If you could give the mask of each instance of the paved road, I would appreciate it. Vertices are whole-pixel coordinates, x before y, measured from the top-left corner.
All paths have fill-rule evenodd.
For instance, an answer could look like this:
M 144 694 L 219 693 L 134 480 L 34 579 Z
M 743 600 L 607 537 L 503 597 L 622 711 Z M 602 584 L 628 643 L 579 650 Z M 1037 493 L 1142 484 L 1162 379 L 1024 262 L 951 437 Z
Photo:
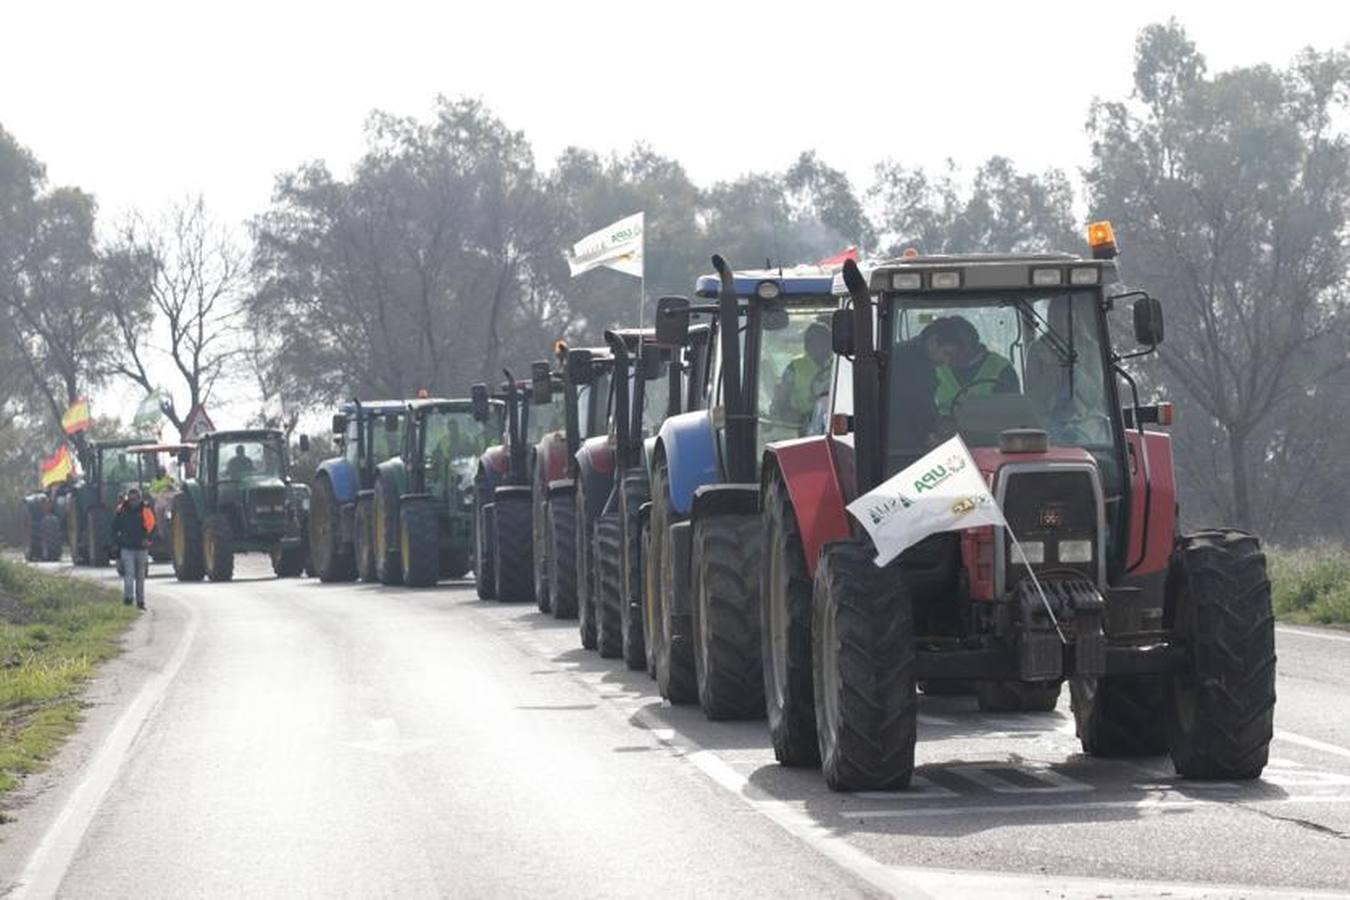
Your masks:
M 1227 896 L 1350 890 L 1350 635 L 1281 629 L 1277 744 L 1264 780 L 1251 784 L 1188 784 L 1175 779 L 1166 760 L 1096 761 L 1080 757 L 1068 710 L 1019 717 L 980 715 L 970 699 L 923 698 L 917 789 L 902 794 L 845 796 L 826 791 L 818 774 L 777 768 L 762 723 L 711 724 L 694 709 L 664 707 L 646 677 L 579 650 L 574 627 L 523 608 L 479 602 L 463 583 L 424 591 L 272 580 L 260 559 L 245 558 L 234 585 L 179 585 L 161 576 L 152 582 L 152 610 L 132 634 L 133 653 L 120 662 L 124 690 L 95 711 L 83 748 L 78 741 L 42 796 L 5 828 L 0 876 L 27 896 L 631 896 L 638 895 Z

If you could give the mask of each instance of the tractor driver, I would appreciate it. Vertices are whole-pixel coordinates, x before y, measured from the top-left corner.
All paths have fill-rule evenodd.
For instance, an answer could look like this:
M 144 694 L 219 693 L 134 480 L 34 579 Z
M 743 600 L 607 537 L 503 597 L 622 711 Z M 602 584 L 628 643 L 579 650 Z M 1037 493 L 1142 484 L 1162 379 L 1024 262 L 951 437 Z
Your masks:
M 241 444 L 235 446 L 235 454 L 226 464 L 226 479 L 237 481 L 254 471 L 254 462 L 247 456 L 245 446 Z
M 829 394 L 833 355 L 830 329 L 818 321 L 812 321 L 803 332 L 803 353 L 792 359 L 784 369 L 774 395 L 771 410 L 772 419 L 797 424 L 802 433 L 806 433 L 816 409 L 818 397 Z
M 981 342 L 978 329 L 962 316 L 950 316 L 938 319 L 924 329 L 924 341 L 937 383 L 934 400 L 940 414 L 950 416 L 959 397 L 1020 393 L 1020 381 L 1009 359 L 989 349 Z

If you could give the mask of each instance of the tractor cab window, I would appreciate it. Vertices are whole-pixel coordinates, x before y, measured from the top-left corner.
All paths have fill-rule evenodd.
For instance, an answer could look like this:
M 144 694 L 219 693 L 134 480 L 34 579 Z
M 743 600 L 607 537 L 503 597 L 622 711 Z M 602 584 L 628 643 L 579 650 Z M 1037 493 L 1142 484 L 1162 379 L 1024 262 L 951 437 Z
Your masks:
M 996 446 L 1002 430 L 1019 427 L 1043 428 L 1055 446 L 1075 446 L 1109 455 L 1115 444 L 1114 418 L 1106 387 L 1107 355 L 1101 343 L 1102 323 L 1096 291 L 1037 293 L 1015 292 L 944 297 L 910 295 L 897 298 L 887 371 L 887 435 L 891 471 L 897 470 L 956 432 L 971 446 Z
M 641 424 L 641 435 L 645 438 L 656 434 L 665 418 L 669 401 L 669 391 L 670 381 L 668 360 L 663 360 L 658 375 L 644 382 L 643 413 L 643 420 Z M 656 347 L 649 347 L 647 352 L 658 352 Z
M 770 442 L 822 433 L 821 401 L 829 395 L 834 363 L 829 318 L 834 306 L 783 306 L 767 305 L 763 313 L 763 327 L 758 365 L 759 450 Z
M 360 452 L 359 442 L 361 431 L 361 426 L 356 415 L 352 414 L 349 418 L 343 437 L 343 457 L 354 466 L 359 464 Z M 373 417 L 369 420 L 378 423 L 378 419 Z
M 276 442 L 267 440 L 251 439 L 222 444 L 218 453 L 218 469 L 217 476 L 219 481 L 239 481 L 250 476 L 265 476 L 280 477 L 282 473 L 282 455 Z
M 140 479 L 139 461 L 136 455 L 128 453 L 124 448 L 110 448 L 102 449 L 101 458 L 101 478 L 105 483 L 122 484 L 137 483 Z
M 441 493 L 446 486 L 456 483 L 453 474 L 473 466 L 479 457 L 488 447 L 499 443 L 501 407 L 494 405 L 488 424 L 475 421 L 470 410 L 457 411 L 439 410 L 428 413 L 425 424 L 424 463 L 427 467 L 427 479 L 433 493 Z
M 529 405 L 527 445 L 532 446 L 538 443 L 546 434 L 563 431 L 565 427 L 565 418 L 564 397 L 562 391 L 554 391 L 549 403 L 540 405 Z M 527 394 L 524 402 L 530 402 Z
M 394 411 L 370 416 L 366 426 L 370 434 L 370 450 L 373 463 L 378 464 L 401 454 L 401 430 L 397 428 L 391 430 L 387 424 L 389 419 L 399 420 L 403 417 L 400 411 Z

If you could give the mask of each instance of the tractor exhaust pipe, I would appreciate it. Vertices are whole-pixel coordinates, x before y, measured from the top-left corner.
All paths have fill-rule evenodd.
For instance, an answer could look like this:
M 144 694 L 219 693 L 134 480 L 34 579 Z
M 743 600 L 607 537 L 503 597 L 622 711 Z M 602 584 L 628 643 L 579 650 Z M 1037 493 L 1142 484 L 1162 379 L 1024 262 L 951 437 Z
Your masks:
M 722 362 L 723 411 L 726 431 L 727 475 L 732 483 L 749 483 L 755 480 L 755 462 L 756 422 L 743 395 L 743 367 L 739 337 L 739 304 L 735 286 L 734 272 L 728 262 L 719 254 L 714 254 L 710 260 L 720 279 L 718 316 Z
M 631 406 L 630 384 L 629 379 L 633 372 L 633 366 L 626 342 L 622 336 L 612 331 L 606 331 L 604 337 L 613 354 L 613 376 L 614 404 L 613 403 L 617 450 L 616 454 L 621 468 L 626 468 L 636 464 L 631 458 L 630 422 Z
M 844 261 L 842 274 L 852 302 L 854 353 L 852 368 L 854 407 L 853 423 L 857 490 L 858 496 L 881 484 L 883 471 L 884 437 L 881 430 L 880 389 L 880 368 L 874 333 L 874 306 L 868 284 L 854 260 Z

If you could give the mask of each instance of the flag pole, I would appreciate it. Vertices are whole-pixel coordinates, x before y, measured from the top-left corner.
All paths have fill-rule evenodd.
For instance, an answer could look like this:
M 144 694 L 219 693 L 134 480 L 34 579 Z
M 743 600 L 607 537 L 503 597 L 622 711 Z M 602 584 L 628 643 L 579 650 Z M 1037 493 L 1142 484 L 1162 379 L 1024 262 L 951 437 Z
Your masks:
M 639 298 L 639 318 L 638 322 L 639 330 L 644 326 L 645 289 L 645 214 L 644 216 L 642 235 L 642 247 L 641 258 L 642 264 L 640 277 Z
M 1062 644 L 1066 645 L 1068 643 L 1040 582 L 1036 575 L 1033 567 L 1026 555 L 1012 528 L 1007 524 L 1005 519 L 1004 526 L 1014 547 L 1027 571 Z

